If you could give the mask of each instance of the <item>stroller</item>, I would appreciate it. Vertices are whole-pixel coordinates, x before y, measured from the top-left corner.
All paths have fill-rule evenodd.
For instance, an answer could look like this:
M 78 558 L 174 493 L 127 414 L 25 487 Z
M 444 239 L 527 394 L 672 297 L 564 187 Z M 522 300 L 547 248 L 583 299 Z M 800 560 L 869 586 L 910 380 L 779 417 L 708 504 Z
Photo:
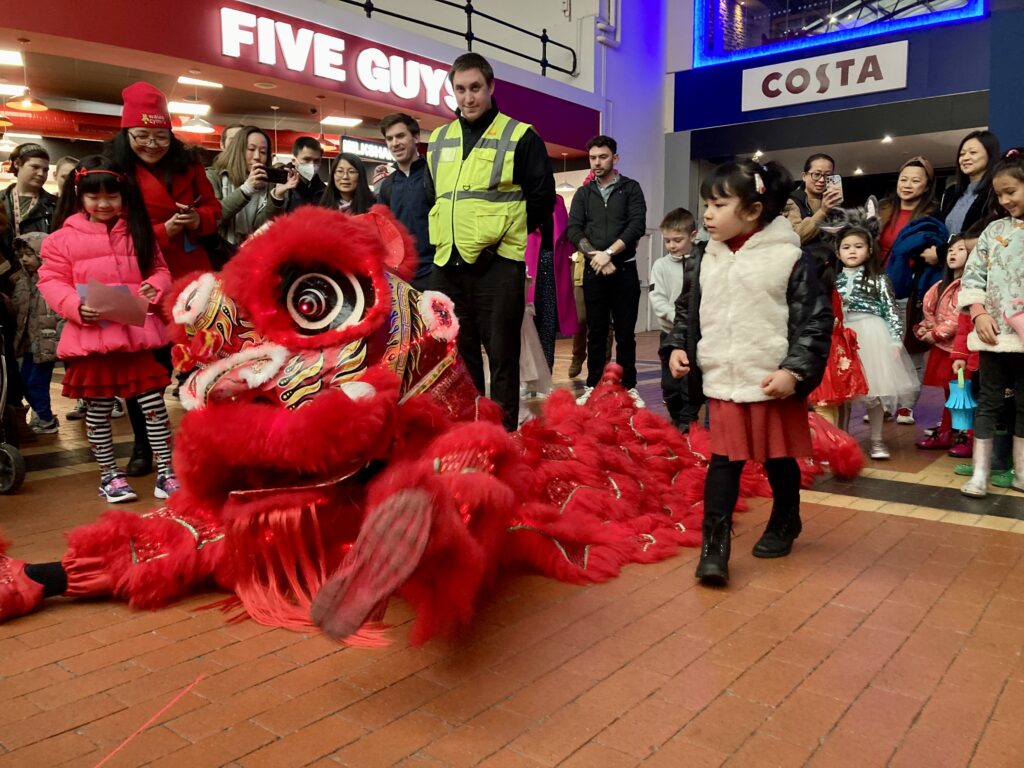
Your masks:
M 3 352 L 4 347 L 3 326 L 0 321 L 0 495 L 12 493 L 18 489 L 24 480 L 26 469 L 25 461 L 20 451 L 13 445 L 8 443 L 6 433 L 9 426 L 13 429 L 13 415 L 7 412 L 7 395 L 8 375 L 18 375 L 17 371 L 11 372 L 7 371 L 7 360 Z

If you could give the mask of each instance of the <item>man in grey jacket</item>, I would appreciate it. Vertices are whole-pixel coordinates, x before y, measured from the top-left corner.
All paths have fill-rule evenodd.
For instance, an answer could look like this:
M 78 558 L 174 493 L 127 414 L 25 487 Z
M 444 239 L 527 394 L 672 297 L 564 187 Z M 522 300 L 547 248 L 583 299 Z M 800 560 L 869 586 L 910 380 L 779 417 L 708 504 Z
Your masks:
M 600 379 L 607 360 L 607 342 L 609 322 L 613 320 L 616 345 L 616 361 L 623 369 L 622 383 L 638 406 L 644 405 L 636 389 L 637 378 L 635 332 L 641 292 L 636 260 L 636 247 L 646 230 L 646 204 L 640 184 L 619 173 L 615 167 L 618 160 L 616 140 L 600 134 L 586 144 L 594 180 L 578 188 L 571 203 L 567 235 L 586 258 L 583 289 L 586 308 L 588 339 L 587 360 L 588 372 L 585 390 L 578 402 L 585 402 Z

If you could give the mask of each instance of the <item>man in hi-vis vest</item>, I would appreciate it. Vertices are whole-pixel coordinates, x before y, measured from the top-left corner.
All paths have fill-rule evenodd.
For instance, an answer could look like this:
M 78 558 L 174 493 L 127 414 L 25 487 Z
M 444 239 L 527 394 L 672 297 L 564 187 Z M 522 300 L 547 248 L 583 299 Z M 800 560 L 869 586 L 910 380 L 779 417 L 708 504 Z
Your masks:
M 456 58 L 449 75 L 458 105 L 458 119 L 433 131 L 428 145 L 426 187 L 434 202 L 429 215 L 430 241 L 436 248 L 430 287 L 451 297 L 459 322 L 458 349 L 479 391 L 484 394 L 485 384 L 481 343 L 488 354 L 491 398 L 504 409 L 506 429 L 513 430 L 518 426 L 520 335 L 525 307 L 525 251 L 528 234 L 552 217 L 555 201 L 554 177 L 544 143 L 531 126 L 501 114 L 493 100 L 494 76 L 490 64 L 480 54 L 468 53 Z

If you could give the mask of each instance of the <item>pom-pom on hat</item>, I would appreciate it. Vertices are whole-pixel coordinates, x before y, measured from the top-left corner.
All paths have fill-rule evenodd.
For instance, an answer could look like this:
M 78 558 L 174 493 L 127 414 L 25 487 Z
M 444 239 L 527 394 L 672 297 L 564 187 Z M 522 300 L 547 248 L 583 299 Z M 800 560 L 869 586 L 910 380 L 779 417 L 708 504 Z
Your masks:
M 121 128 L 129 128 L 140 127 L 162 129 L 172 129 L 171 119 L 167 107 L 167 100 L 163 93 L 151 84 L 144 82 L 137 82 L 122 90 L 123 107 L 121 124 Z

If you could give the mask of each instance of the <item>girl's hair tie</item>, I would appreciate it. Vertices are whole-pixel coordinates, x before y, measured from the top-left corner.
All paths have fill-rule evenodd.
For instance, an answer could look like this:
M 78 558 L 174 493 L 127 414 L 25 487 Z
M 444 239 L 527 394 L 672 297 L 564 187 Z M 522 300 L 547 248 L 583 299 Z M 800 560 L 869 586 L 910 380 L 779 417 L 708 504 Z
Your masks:
M 120 181 L 125 181 L 125 177 L 121 174 L 114 171 L 103 169 L 88 169 L 80 168 L 75 171 L 74 179 L 76 188 L 81 179 L 91 174 L 106 174 L 111 175 Z
M 1007 151 L 1004 157 L 1006 158 L 1017 157 L 1020 153 L 1020 149 L 1014 148 Z
M 761 195 L 765 194 L 766 188 L 763 179 L 759 173 L 755 172 L 753 176 L 755 188 L 757 194 Z

